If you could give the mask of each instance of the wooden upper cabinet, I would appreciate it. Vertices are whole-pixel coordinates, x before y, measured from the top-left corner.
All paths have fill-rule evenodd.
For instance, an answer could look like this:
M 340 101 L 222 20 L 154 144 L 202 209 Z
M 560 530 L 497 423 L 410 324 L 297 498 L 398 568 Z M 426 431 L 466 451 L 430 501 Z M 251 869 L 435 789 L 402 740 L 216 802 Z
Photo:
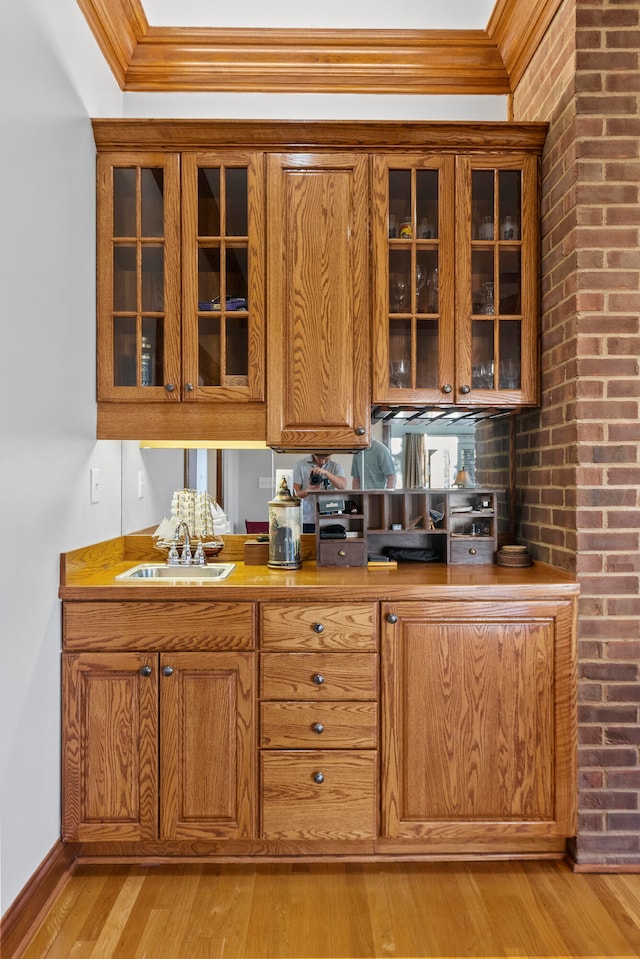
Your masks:
M 268 157 L 267 189 L 268 195 L 267 242 L 268 311 L 269 333 L 267 344 L 269 387 L 267 418 L 267 443 L 275 447 L 333 449 L 366 447 L 370 441 L 368 190 L 368 157 L 348 153 L 306 154 L 275 154 Z
M 527 154 L 477 152 L 456 156 L 376 156 L 373 160 L 373 284 L 374 296 L 373 401 L 383 403 L 423 403 L 514 407 L 538 403 L 538 230 L 537 157 Z
M 186 154 L 182 155 L 183 377 L 186 399 L 195 401 L 216 399 L 259 400 L 264 399 L 264 274 L 263 157 L 259 154 Z
M 455 402 L 505 406 L 534 405 L 539 401 L 538 328 L 539 297 L 538 229 L 538 166 L 536 157 L 505 153 L 500 156 L 458 156 L 456 174 L 456 311 L 458 327 L 456 342 L 456 389 Z
M 180 166 L 178 154 L 127 153 L 101 154 L 98 158 L 97 220 L 98 224 L 97 369 L 98 400 L 177 401 L 181 398 L 180 293 Z
M 264 155 L 247 151 L 141 153 L 125 151 L 98 155 L 98 436 L 105 438 L 195 439 L 200 438 L 264 439 L 265 353 L 264 282 Z

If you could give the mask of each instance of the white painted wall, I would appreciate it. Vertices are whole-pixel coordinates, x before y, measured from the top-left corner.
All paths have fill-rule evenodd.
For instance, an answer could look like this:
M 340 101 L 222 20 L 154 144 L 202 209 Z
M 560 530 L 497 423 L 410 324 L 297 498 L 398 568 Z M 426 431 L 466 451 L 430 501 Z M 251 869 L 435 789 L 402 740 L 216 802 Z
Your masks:
M 157 523 L 167 509 L 167 493 L 182 484 L 182 453 L 155 459 L 129 444 L 95 440 L 95 175 L 90 116 L 184 116 L 505 119 L 504 98 L 285 97 L 127 94 L 121 95 L 74 0 L 3 0 L 0 6 L 0 379 L 3 388 L 0 418 L 0 584 L 0 656 L 0 914 L 4 913 L 59 837 L 60 802 L 60 605 L 57 598 L 59 553 Z M 89 467 L 100 468 L 100 503 L 89 504 Z M 137 498 L 137 470 L 144 469 L 147 491 L 142 501 Z

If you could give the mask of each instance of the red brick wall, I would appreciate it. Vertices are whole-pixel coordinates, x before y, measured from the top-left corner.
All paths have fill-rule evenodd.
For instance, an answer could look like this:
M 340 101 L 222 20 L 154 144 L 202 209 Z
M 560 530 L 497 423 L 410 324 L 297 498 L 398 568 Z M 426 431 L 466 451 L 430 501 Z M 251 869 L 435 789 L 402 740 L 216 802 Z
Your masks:
M 518 532 L 539 559 L 576 571 L 581 585 L 578 628 L 580 675 L 579 712 L 580 819 L 575 854 L 579 863 L 640 864 L 640 462 L 640 4 L 634 0 L 565 0 L 514 96 L 514 119 L 549 121 L 550 130 L 543 161 L 542 226 L 542 409 L 519 416 L 516 427 L 516 472 Z

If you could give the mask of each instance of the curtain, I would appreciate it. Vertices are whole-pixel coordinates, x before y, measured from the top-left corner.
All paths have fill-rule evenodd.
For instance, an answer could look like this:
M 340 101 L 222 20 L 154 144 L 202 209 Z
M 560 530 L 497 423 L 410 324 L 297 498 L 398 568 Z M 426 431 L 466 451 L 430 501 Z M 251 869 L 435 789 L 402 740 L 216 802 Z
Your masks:
M 404 435 L 404 485 L 406 489 L 420 487 L 424 487 L 426 479 L 425 456 L 425 439 L 424 434 L 412 433 Z

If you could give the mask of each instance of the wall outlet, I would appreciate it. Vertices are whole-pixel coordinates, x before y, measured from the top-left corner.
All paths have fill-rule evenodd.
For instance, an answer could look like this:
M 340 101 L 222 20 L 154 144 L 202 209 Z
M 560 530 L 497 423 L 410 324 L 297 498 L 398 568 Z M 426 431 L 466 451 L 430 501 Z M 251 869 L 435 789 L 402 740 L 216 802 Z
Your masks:
M 90 503 L 95 504 L 99 502 L 100 476 L 100 469 L 96 468 L 90 468 Z
M 258 489 L 273 489 L 273 479 L 269 476 L 265 477 L 261 476 L 258 480 Z

